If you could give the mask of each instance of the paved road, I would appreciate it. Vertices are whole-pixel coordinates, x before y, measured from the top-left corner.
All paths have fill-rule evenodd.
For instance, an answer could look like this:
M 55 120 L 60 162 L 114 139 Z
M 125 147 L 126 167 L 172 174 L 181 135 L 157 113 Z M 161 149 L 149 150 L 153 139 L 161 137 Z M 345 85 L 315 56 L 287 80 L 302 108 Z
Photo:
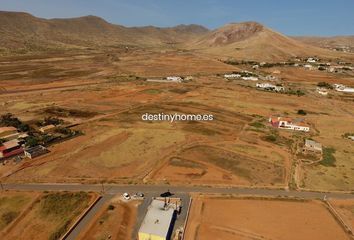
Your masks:
M 181 186 L 159 185 L 104 185 L 105 191 L 108 194 L 114 194 L 126 192 L 139 192 L 157 194 L 169 190 L 174 193 L 208 193 L 231 194 L 261 196 L 273 196 L 295 197 L 307 199 L 323 199 L 324 195 L 329 198 L 346 199 L 354 199 L 354 194 L 346 193 L 328 192 L 330 193 L 320 192 L 300 191 L 290 190 L 272 189 L 250 188 L 230 187 L 230 188 L 190 186 Z M 87 191 L 102 192 L 102 186 L 93 184 L 5 184 L 3 184 L 3 189 L 16 190 L 43 191 Z
M 113 197 L 113 195 L 109 195 L 108 194 L 104 195 L 84 217 L 69 234 L 65 239 L 66 240 L 73 240 L 78 239 L 79 234 L 82 232 L 94 217 L 104 205 L 107 202 Z

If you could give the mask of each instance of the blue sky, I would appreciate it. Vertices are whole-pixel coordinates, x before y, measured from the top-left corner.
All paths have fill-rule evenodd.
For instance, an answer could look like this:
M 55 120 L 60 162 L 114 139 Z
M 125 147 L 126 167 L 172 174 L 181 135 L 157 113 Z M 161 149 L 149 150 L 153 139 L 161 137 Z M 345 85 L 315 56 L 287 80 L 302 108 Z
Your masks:
M 128 26 L 142 26 L 151 25 L 163 27 L 181 24 L 200 24 L 212 29 L 219 27 L 229 22 L 256 21 L 287 35 L 320 35 L 324 36 L 337 35 L 354 35 L 354 0 L 298 0 L 294 1 L 268 0 L 0 0 L 0 10 L 28 12 L 38 17 L 51 18 L 60 18 L 75 17 L 87 15 L 95 15 L 103 18 L 112 23 Z

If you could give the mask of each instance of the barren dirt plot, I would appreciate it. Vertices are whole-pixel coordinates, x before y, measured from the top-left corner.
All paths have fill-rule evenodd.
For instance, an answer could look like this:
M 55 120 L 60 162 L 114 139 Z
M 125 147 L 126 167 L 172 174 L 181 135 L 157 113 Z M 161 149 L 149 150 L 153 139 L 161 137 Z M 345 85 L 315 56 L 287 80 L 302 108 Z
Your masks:
M 23 213 L 32 203 L 39 195 L 39 194 L 27 192 L 1 192 L 0 197 L 0 236 L 2 235 L 4 230 L 8 230 L 6 229 L 19 217 L 20 217 Z
M 286 143 L 284 137 L 290 139 L 313 138 L 324 145 L 335 149 L 336 167 L 326 167 L 320 164 L 299 167 L 299 185 L 304 188 L 330 190 L 350 190 L 354 183 L 353 164 L 353 144 L 341 136 L 347 132 L 353 132 L 352 123 L 354 108 L 350 97 L 343 97 L 331 90 L 328 97 L 318 96 L 315 89 L 318 82 L 351 84 L 352 80 L 349 76 L 336 75 L 323 72 L 284 67 L 261 69 L 270 74 L 276 69 L 280 70 L 278 76 L 283 84 L 302 89 L 307 93 L 303 97 L 255 90 L 255 83 L 243 84 L 241 80 L 227 81 L 221 75 L 239 70 L 237 66 L 224 64 L 211 55 L 163 49 L 131 49 L 127 52 L 123 49 L 118 48 L 109 52 L 78 50 L 69 54 L 47 54 L 1 57 L 0 90 L 0 115 L 10 112 L 25 121 L 35 121 L 48 115 L 54 115 L 72 123 L 80 123 L 79 128 L 85 135 L 51 147 L 51 153 L 38 159 L 0 168 L 0 176 L 20 169 L 5 181 L 64 182 L 97 182 L 103 180 L 124 183 L 139 182 L 152 172 L 151 182 L 183 183 L 185 178 L 189 183 L 270 186 L 285 186 L 289 181 L 290 171 L 296 158 L 289 150 L 291 143 Z M 273 114 L 307 118 L 314 131 L 308 134 L 278 133 L 282 141 L 272 142 L 262 141 L 270 131 L 267 127 L 267 118 Z M 216 119 L 211 122 L 141 122 L 141 114 L 146 112 L 213 114 Z M 179 75 L 187 76 L 193 74 L 193 81 L 178 83 L 158 83 L 144 82 L 145 78 Z M 208 149 L 187 152 L 187 157 L 182 148 L 199 142 L 211 149 L 211 156 L 207 156 Z M 296 116 L 299 109 L 307 110 L 307 116 Z M 31 90 L 10 95 L 5 92 Z M 173 158 L 182 159 L 178 164 Z M 192 162 L 200 165 L 191 166 Z
M 199 196 L 194 199 L 191 210 L 186 235 L 186 240 L 212 240 L 233 239 L 237 240 L 256 239 L 270 239 L 289 240 L 306 239 L 311 240 L 315 239 L 328 240 L 338 239 L 343 240 L 350 239 L 321 202 L 317 201 L 303 201 L 305 202 L 286 200 L 256 200 L 214 197 L 207 197 Z
M 207 184 L 222 185 L 247 185 L 250 183 L 248 181 L 240 177 L 234 175 L 228 171 L 224 169 L 220 168 L 208 163 L 200 161 L 194 161 L 187 159 L 176 158 L 172 158 L 152 177 L 153 181 L 165 183 L 176 184 L 198 184 L 203 185 Z
M 330 201 L 335 208 L 346 224 L 350 227 L 351 227 L 352 231 L 354 230 L 354 201 L 350 200 L 332 200 Z
M 113 199 L 110 203 L 103 207 L 102 209 L 88 226 L 88 228 L 81 233 L 78 239 L 87 240 L 99 240 L 103 239 L 122 240 L 126 240 L 131 239 L 132 232 L 135 222 L 137 212 L 137 208 L 138 202 L 133 202 L 125 203 L 118 200 Z
M 42 196 L 31 209 L 16 225 L 17 226 L 5 235 L 5 239 L 49 239 L 53 240 L 58 239 L 65 233 L 76 218 L 90 203 L 95 196 L 81 192 L 77 193 L 49 193 Z
M 214 147 L 204 145 L 191 148 L 185 151 L 181 155 L 181 157 L 187 159 L 194 159 L 203 162 L 209 163 L 227 171 L 240 178 L 252 185 L 258 185 L 281 184 L 284 180 L 285 176 L 285 172 L 284 165 L 278 165 L 274 163 L 268 162 L 264 162 L 260 160 L 223 149 L 219 149 Z
M 157 76 L 168 76 L 172 72 L 175 74 L 186 75 L 202 73 L 212 73 L 225 72 L 237 70 L 236 67 L 224 64 L 216 60 L 208 58 L 198 55 L 191 53 L 181 53 L 172 51 L 174 52 L 159 53 L 153 52 L 148 54 L 144 53 L 143 54 L 139 53 L 128 56 L 121 58 L 121 61 L 116 64 L 120 69 L 123 69 L 139 76 L 146 76 L 150 77 Z

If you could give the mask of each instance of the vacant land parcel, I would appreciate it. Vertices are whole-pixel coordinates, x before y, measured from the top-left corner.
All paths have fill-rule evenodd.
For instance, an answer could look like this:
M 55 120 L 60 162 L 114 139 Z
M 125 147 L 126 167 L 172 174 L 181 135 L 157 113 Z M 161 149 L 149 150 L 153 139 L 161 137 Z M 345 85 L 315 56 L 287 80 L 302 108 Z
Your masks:
M 319 239 L 326 240 L 341 239 L 345 240 L 349 238 L 344 231 L 321 202 L 317 201 L 305 201 L 279 200 L 271 199 L 265 200 L 210 197 L 200 196 L 194 199 L 187 228 L 186 239 L 191 240 L 209 240 L 233 239 L 237 240 L 266 239 L 293 240 L 300 239 Z

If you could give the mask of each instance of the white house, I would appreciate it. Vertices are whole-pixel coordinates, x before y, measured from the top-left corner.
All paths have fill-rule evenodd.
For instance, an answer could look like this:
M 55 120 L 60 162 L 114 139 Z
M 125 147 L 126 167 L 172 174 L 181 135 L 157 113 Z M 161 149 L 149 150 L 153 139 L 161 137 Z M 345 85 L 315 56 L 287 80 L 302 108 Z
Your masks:
M 309 64 L 305 64 L 307 65 L 304 65 L 304 68 L 308 70 L 312 70 L 315 68 L 311 65 Z
M 310 127 L 301 119 L 296 119 L 294 120 L 290 118 L 280 117 L 271 117 L 270 116 L 269 121 L 272 125 L 272 126 L 283 129 L 287 129 L 291 130 L 308 132 L 310 131 Z
M 267 90 L 276 91 L 278 92 L 283 91 L 286 89 L 282 86 L 278 86 L 268 83 L 257 83 L 256 86 L 258 88 L 264 89 Z
M 258 77 L 255 77 L 252 76 L 248 77 L 242 77 L 243 80 L 252 81 L 258 81 L 259 80 Z
M 181 77 L 177 76 L 170 76 L 166 78 L 167 81 L 176 82 L 182 82 L 183 80 Z
M 230 79 L 235 78 L 239 78 L 242 76 L 239 74 L 225 74 L 224 77 L 225 78 Z

